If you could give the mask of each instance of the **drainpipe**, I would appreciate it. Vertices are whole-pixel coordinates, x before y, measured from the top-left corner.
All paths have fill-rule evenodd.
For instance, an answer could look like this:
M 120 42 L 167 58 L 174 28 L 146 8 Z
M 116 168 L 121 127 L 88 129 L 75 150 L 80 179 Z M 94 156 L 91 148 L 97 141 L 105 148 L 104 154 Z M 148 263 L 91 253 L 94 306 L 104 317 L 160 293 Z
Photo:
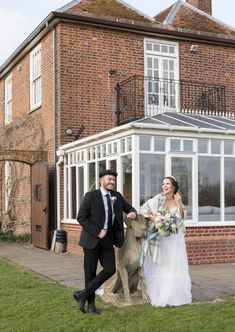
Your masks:
M 52 94 L 53 94 L 52 98 L 53 104 L 53 145 L 54 149 L 53 153 L 54 165 L 54 221 L 57 221 L 57 173 L 56 175 L 57 169 L 57 162 L 56 164 L 57 158 L 56 152 L 57 150 L 57 145 L 56 141 L 57 137 L 57 131 L 56 133 L 57 128 L 56 123 L 56 32 L 55 27 L 51 28 L 47 20 L 46 25 L 47 29 L 52 32 L 52 50 L 53 54 L 52 57 L 53 83 Z M 55 237 L 56 233 L 55 229 L 53 236 L 51 247 L 51 250 L 53 250 L 52 247 L 54 247 Z
M 57 158 L 56 152 L 57 150 L 57 145 L 56 141 L 57 137 L 56 114 L 56 31 L 54 27 L 52 32 L 53 40 L 53 136 L 54 156 L 54 220 L 57 220 L 57 173 L 56 175 L 57 169 L 57 162 L 56 164 Z
M 56 228 L 54 231 L 53 237 L 51 245 L 51 251 L 53 251 L 55 247 L 56 237 L 57 230 L 60 230 L 61 226 L 60 213 L 60 167 L 64 162 L 64 150 L 61 149 L 57 151 L 57 155 L 59 158 L 59 159 L 56 164 L 56 191 L 55 195 L 57 199 L 56 204 L 56 211 L 57 221 Z
M 56 164 L 56 178 L 57 196 L 57 230 L 60 230 L 61 221 L 60 218 L 60 167 L 64 162 L 64 150 L 61 149 L 57 151 L 57 155 L 59 158 L 58 162 Z

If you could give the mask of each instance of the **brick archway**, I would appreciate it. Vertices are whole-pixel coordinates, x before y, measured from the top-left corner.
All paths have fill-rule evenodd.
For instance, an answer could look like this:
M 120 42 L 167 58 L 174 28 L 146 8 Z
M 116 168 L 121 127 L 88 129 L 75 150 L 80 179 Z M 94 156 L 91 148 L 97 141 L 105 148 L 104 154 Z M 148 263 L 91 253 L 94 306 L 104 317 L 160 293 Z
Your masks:
M 15 161 L 22 162 L 27 164 L 32 165 L 37 161 L 47 161 L 47 152 L 45 151 L 34 151 L 14 150 L 3 150 L 1 151 L 0 152 L 0 161 Z

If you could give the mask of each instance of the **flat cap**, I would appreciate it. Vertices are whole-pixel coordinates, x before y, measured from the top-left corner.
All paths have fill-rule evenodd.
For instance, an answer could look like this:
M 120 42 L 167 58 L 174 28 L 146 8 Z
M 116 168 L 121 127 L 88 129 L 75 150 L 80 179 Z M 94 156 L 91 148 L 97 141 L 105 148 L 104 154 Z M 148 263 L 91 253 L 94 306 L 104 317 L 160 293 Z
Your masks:
M 111 175 L 115 177 L 117 177 L 118 174 L 113 170 L 111 169 L 106 169 L 102 171 L 99 173 L 99 178 L 100 178 L 106 175 Z

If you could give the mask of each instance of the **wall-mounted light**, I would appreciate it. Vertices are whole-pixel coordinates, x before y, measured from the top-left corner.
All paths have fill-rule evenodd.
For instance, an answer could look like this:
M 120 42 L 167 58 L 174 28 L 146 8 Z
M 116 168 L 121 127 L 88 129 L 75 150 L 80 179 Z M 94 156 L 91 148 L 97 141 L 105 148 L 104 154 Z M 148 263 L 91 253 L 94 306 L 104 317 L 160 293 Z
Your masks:
M 67 136 L 71 136 L 73 132 L 71 128 L 69 128 L 71 127 L 67 128 L 66 132 Z
M 190 48 L 190 51 L 193 53 L 197 53 L 199 48 L 199 45 L 193 44 L 192 44 Z
M 117 70 L 113 69 L 110 69 L 109 71 L 109 75 L 112 75 L 110 76 L 117 74 Z

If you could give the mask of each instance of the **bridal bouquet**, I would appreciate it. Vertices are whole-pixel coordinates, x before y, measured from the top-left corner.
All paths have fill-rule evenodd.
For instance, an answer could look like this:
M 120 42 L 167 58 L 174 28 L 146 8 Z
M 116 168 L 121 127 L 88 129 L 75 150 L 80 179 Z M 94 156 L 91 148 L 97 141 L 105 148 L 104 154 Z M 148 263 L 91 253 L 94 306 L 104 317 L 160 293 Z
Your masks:
M 155 219 L 151 224 L 149 229 L 150 233 L 158 233 L 154 235 L 156 235 L 169 236 L 173 234 L 177 234 L 178 232 L 179 223 L 179 219 L 173 214 L 165 210 L 163 210 L 158 212 Z
M 176 215 L 165 210 L 157 212 L 155 219 L 151 223 L 148 231 L 146 237 L 142 243 L 141 251 L 140 266 L 142 266 L 144 261 L 144 257 L 148 254 L 152 256 L 153 261 L 156 262 L 158 255 L 159 241 L 156 240 L 160 235 L 167 237 L 173 234 L 177 234 L 179 228 L 182 223 L 176 216 Z

